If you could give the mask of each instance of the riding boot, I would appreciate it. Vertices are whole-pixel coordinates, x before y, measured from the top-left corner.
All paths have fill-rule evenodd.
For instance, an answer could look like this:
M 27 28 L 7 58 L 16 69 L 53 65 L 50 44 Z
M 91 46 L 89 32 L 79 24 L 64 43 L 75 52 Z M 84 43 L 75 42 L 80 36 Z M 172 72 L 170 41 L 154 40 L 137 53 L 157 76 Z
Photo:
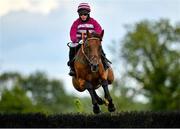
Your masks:
M 75 48 L 71 47 L 69 53 L 69 60 L 67 64 L 70 68 L 69 76 L 70 75 L 71 76 L 75 76 L 74 62 L 75 50 Z
M 108 62 L 108 58 L 107 60 L 106 55 L 103 50 L 104 49 L 100 49 L 102 50 L 101 57 L 103 65 L 105 70 L 107 70 L 110 66 Z

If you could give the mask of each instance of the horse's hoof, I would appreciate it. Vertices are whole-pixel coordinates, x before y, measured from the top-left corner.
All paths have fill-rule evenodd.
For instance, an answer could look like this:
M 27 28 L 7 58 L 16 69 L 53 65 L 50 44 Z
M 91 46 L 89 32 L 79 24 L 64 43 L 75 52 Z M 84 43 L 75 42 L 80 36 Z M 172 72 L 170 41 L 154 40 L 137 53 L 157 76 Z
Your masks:
M 93 106 L 93 111 L 96 115 L 97 114 L 101 112 L 99 106 L 97 105 L 95 106 Z
M 116 110 L 114 104 L 109 104 L 108 107 L 108 111 L 110 112 L 114 112 Z

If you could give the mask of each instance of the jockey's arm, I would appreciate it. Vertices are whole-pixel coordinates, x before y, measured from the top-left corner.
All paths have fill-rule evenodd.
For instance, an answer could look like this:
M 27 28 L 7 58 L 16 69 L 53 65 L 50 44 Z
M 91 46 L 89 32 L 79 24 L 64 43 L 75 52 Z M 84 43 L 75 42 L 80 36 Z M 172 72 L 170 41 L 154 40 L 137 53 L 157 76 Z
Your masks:
M 76 31 L 77 33 L 77 24 L 78 23 L 74 22 L 71 27 L 70 32 L 70 37 L 72 42 L 75 43 L 77 42 Z

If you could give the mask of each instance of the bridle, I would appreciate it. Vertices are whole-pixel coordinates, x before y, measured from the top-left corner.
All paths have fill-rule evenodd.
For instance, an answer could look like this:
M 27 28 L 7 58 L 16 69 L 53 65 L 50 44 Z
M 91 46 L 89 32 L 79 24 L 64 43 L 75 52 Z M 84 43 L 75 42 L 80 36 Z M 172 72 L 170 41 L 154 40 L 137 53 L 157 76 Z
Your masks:
M 85 50 L 86 46 L 87 45 L 89 40 L 96 40 L 101 41 L 101 39 L 99 38 L 93 37 L 91 38 L 87 38 L 86 40 L 82 45 L 82 49 L 81 49 L 83 54 L 88 62 L 88 63 L 91 67 L 93 64 L 92 60 L 96 57 L 95 56 L 91 57 L 91 59 L 88 58 L 90 57 L 88 57 L 86 52 L 85 54 Z M 97 72 L 97 70 L 93 71 L 92 69 L 93 72 Z M 98 61 L 97 64 L 98 66 Z

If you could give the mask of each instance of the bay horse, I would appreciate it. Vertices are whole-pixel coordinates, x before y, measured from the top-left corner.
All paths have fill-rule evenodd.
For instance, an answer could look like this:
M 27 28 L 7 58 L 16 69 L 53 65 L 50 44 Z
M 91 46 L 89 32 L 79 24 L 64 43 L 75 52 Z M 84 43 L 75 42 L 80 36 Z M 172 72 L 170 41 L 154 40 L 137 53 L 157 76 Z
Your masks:
M 96 114 L 100 113 L 100 110 L 99 105 L 106 104 L 104 105 L 108 106 L 108 110 L 111 112 L 115 111 L 115 107 L 114 105 L 108 89 L 108 85 L 113 83 L 114 77 L 113 71 L 111 67 L 105 70 L 105 69 L 102 62 L 101 56 L 102 46 L 101 42 L 104 34 L 104 30 L 99 34 L 91 34 L 87 29 L 86 36 L 86 40 L 83 38 L 84 43 L 82 44 L 75 57 L 74 62 L 74 66 L 76 74 L 76 76 L 73 76 L 72 81 L 74 88 L 80 92 L 82 92 L 86 90 L 87 89 L 90 94 L 92 100 L 93 108 L 93 112 Z M 100 98 L 97 94 L 95 90 L 100 87 L 101 86 L 102 86 L 105 94 L 104 95 L 105 99 Z

